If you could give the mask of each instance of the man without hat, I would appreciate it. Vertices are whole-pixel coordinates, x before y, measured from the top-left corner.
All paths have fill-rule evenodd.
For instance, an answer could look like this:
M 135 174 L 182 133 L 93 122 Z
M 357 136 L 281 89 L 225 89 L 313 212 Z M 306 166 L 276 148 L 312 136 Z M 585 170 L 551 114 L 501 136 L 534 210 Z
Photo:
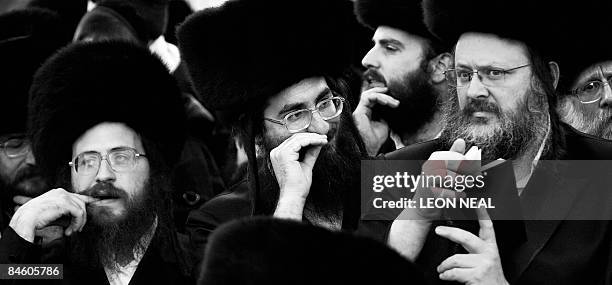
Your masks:
M 420 1 L 378 0 L 360 0 L 355 2 L 355 13 L 362 24 L 375 31 L 372 40 L 375 44 L 362 59 L 362 65 L 367 69 L 364 74 L 365 90 L 361 95 L 359 103 L 353 114 L 357 126 L 370 155 L 389 152 L 407 145 L 433 139 L 438 136 L 444 125 L 441 107 L 448 99 L 448 92 L 444 72 L 451 64 L 451 57 L 442 41 L 428 31 L 423 22 L 421 5 Z

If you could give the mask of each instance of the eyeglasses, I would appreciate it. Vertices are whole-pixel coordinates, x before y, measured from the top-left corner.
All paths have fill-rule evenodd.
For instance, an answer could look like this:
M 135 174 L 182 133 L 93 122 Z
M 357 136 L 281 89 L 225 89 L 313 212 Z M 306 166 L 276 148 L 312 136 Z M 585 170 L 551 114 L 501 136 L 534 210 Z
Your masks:
M 28 154 L 31 150 L 30 146 L 30 142 L 24 135 L 9 137 L 5 140 L 0 143 L 0 147 L 6 156 L 10 158 L 16 158 L 24 156 Z
M 321 101 L 316 104 L 315 108 L 311 109 L 302 109 L 291 112 L 284 116 L 283 120 L 278 120 L 270 118 L 263 118 L 266 120 L 277 124 L 284 125 L 290 133 L 295 133 L 303 130 L 309 127 L 312 121 L 313 115 L 314 112 L 318 112 L 324 121 L 330 120 L 340 115 L 343 109 L 344 98 L 340 97 L 332 97 Z
M 571 91 L 571 94 L 575 95 L 581 103 L 586 104 L 594 103 L 600 100 L 604 96 L 605 92 L 605 85 L 611 86 L 612 82 L 612 76 L 604 80 L 597 80 L 590 81 L 586 83 L 580 87 Z M 600 71 L 604 74 L 602 69 L 600 65 Z M 603 79 L 603 74 L 601 78 Z
M 474 74 L 478 74 L 478 77 L 482 84 L 489 87 L 496 87 L 504 84 L 506 75 L 515 70 L 529 66 L 531 64 L 527 64 L 508 69 L 492 68 L 472 69 L 474 70 L 463 68 L 453 69 L 449 69 L 444 72 L 448 85 L 460 88 L 468 87 L 472 80 Z
M 139 157 L 145 157 L 145 154 L 139 153 L 134 148 L 124 147 L 113 149 L 104 155 L 96 151 L 90 151 L 84 152 L 76 156 L 69 164 L 75 171 L 78 175 L 85 176 L 90 176 L 95 175 L 98 173 L 102 160 L 106 160 L 114 172 L 124 172 L 132 170 L 136 164 L 136 159 Z

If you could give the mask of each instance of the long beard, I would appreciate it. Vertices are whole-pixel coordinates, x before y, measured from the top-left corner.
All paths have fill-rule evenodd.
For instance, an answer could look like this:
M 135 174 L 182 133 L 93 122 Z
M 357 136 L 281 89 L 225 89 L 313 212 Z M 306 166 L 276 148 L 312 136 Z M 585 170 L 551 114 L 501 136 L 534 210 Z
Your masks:
M 360 168 L 361 159 L 365 157 L 359 149 L 360 137 L 352 122 L 344 113 L 339 126 L 330 142 L 322 148 L 313 169 L 313 176 L 311 188 L 306 201 L 305 212 L 313 213 L 319 218 L 329 220 L 336 220 L 342 214 L 342 210 L 349 208 L 353 211 L 360 205 L 348 205 L 346 203 L 359 202 L 360 188 Z M 258 203 L 261 207 L 258 212 L 268 215 L 272 214 L 278 201 L 280 189 L 272 168 L 269 156 L 270 151 L 281 143 L 281 140 L 266 140 L 263 146 L 265 153 L 260 162 L 258 171 L 260 179 L 260 194 L 258 198 Z
M 400 101 L 399 107 L 395 108 L 379 105 L 375 106 L 373 110 L 373 119 L 383 118 L 389 125 L 392 131 L 398 134 L 412 134 L 418 131 L 424 125 L 432 120 L 434 115 L 439 109 L 439 93 L 434 89 L 429 80 L 429 74 L 426 70 L 426 67 L 422 67 L 417 70 L 407 74 L 399 80 L 390 80 L 386 82 L 389 95 Z M 375 70 L 369 70 L 370 76 L 382 78 Z
M 150 231 L 155 220 L 163 206 L 163 202 L 159 194 L 161 185 L 151 178 L 145 185 L 141 195 L 126 199 L 126 213 L 113 221 L 103 218 L 89 216 L 96 212 L 88 208 L 88 222 L 80 233 L 74 237 L 71 257 L 74 264 L 94 269 L 99 264 L 110 270 L 115 270 L 120 266 L 125 266 L 135 259 L 137 254 L 144 254 L 147 245 L 143 243 L 143 236 Z
M 610 140 L 612 140 L 612 108 L 600 108 L 598 106 L 596 111 L 586 109 L 582 106 L 578 105 L 583 103 L 578 103 L 574 104 L 571 100 L 567 98 L 561 101 L 558 109 L 561 120 L 582 132 L 595 136 Z
M 543 95 L 530 90 L 524 96 L 516 95 L 523 99 L 518 102 L 515 110 L 503 112 L 498 106 L 485 100 L 468 98 L 462 111 L 459 105 L 455 90 L 451 90 L 454 95 L 444 111 L 447 125 L 439 138 L 448 149 L 456 139 L 461 138 L 465 140 L 468 147 L 475 145 L 482 149 L 482 160 L 509 159 L 517 159 L 533 146 L 538 144 L 544 139 L 548 126 L 548 115 L 546 107 L 538 97 Z M 494 124 L 487 119 L 473 117 L 473 112 L 484 111 L 494 114 L 497 118 L 497 123 Z M 529 106 L 527 99 L 534 103 Z

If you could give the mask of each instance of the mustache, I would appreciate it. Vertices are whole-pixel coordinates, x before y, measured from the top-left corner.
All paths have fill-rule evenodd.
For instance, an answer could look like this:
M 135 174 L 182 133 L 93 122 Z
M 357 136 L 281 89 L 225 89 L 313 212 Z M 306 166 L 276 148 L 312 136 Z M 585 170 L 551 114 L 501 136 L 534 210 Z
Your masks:
M 373 69 L 370 68 L 365 71 L 362 76 L 364 80 L 368 83 L 369 87 L 375 87 L 371 85 L 373 85 L 376 83 L 381 83 L 385 85 L 383 86 L 387 86 L 387 83 L 383 75 L 378 72 L 377 70 Z
M 475 112 L 488 112 L 496 114 L 499 117 L 502 113 L 500 109 L 496 104 L 480 99 L 474 99 L 468 98 L 468 100 L 462 112 L 466 115 L 470 115 Z
M 96 198 L 102 199 L 117 198 L 128 198 L 127 192 L 124 190 L 116 187 L 110 183 L 105 182 L 101 182 L 96 184 L 93 186 L 77 194 L 90 196 Z

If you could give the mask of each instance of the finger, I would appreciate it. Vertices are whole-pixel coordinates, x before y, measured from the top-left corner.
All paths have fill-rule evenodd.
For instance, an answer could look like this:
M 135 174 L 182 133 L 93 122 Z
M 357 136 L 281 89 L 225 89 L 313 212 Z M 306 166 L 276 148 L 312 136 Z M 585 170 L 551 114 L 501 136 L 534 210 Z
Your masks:
M 444 260 L 437 268 L 437 272 L 440 273 L 455 268 L 471 268 L 476 267 L 479 263 L 479 259 L 481 259 L 480 255 L 470 254 L 456 254 Z
M 439 278 L 442 280 L 449 281 L 456 281 L 462 283 L 467 283 L 469 282 L 471 277 L 475 275 L 471 272 L 473 272 L 473 269 L 461 268 L 454 268 L 443 272 L 439 274 Z
M 101 200 L 90 196 L 78 194 L 73 194 L 73 196 L 81 201 L 86 204 L 87 204 Z
M 384 105 L 395 108 L 395 107 L 399 106 L 400 102 L 400 101 L 388 95 L 380 93 L 368 93 L 362 95 L 364 100 L 365 100 L 364 105 L 365 107 L 370 108 L 374 107 L 376 105 Z
M 323 145 L 327 144 L 327 136 L 313 133 L 301 133 L 293 135 L 283 143 L 286 143 L 284 147 L 297 154 L 302 148 L 309 146 L 314 146 Z
M 376 87 L 373 87 L 362 92 L 363 93 L 362 95 L 363 97 L 363 94 L 376 93 L 386 93 L 388 90 L 388 88 L 384 86 L 380 86 Z
M 322 148 L 322 146 L 314 146 L 316 147 L 309 148 L 307 152 L 305 153 L 303 161 L 303 165 L 305 166 L 307 170 L 311 171 L 315 164 L 319 154 Z
M 79 207 L 77 203 L 70 198 L 65 199 L 63 207 L 67 212 L 72 217 L 70 225 L 66 228 L 65 233 L 66 235 L 70 235 L 75 232 L 79 230 L 84 223 L 85 210 Z
M 484 249 L 484 242 L 480 238 L 469 232 L 459 228 L 442 226 L 438 226 L 435 230 L 436 234 L 440 236 L 448 239 L 463 246 L 469 253 L 481 253 Z
M 479 235 L 482 240 L 489 242 L 495 242 L 496 244 L 496 239 L 493 224 L 487 211 L 486 208 L 476 208 L 475 210 L 477 215 L 480 227 Z
M 456 140 L 455 140 L 449 151 L 458 153 L 463 154 L 465 153 L 466 144 L 464 140 L 462 139 L 458 139 Z
M 24 196 L 18 195 L 13 197 L 13 202 L 18 205 L 22 205 L 26 203 L 32 199 L 31 197 Z
M 71 194 L 71 197 L 73 201 L 82 211 L 82 225 L 81 223 L 78 229 L 79 233 L 83 228 L 87 221 L 87 213 L 86 202 L 80 199 L 82 199 L 82 198 L 78 196 L 76 196 L 80 194 Z

